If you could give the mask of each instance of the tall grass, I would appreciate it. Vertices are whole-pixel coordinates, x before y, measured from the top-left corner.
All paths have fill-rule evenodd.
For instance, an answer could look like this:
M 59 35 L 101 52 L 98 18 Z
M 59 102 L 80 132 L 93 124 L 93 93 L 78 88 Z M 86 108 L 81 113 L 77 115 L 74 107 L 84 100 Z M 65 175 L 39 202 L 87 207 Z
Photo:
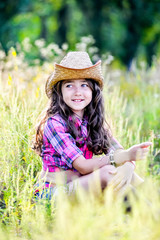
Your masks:
M 36 181 L 37 175 L 41 168 L 41 159 L 31 150 L 31 144 L 37 117 L 45 106 L 47 102 L 47 98 L 44 93 L 45 82 L 49 73 L 51 72 L 52 66 L 49 62 L 42 66 L 31 66 L 27 65 L 21 55 L 17 55 L 12 49 L 7 57 L 1 59 L 0 86 L 0 179 L 0 239 L 5 240 L 32 239 L 36 240 L 45 239 L 89 239 L 149 239 L 158 240 L 160 236 L 159 223 L 160 225 L 160 208 L 159 181 L 154 175 L 158 176 L 158 171 L 153 169 L 154 158 L 153 154 L 159 150 L 160 110 L 159 104 L 160 90 L 157 80 L 159 68 L 158 62 L 155 64 L 154 69 L 147 70 L 135 68 L 131 73 L 118 70 L 118 73 L 108 65 L 103 68 L 107 68 L 105 80 L 104 94 L 107 120 L 111 126 L 114 134 L 125 148 L 142 141 L 150 140 L 154 143 L 147 160 L 142 162 L 137 163 L 136 171 L 145 178 L 145 183 L 135 191 L 128 191 L 129 203 L 124 203 L 123 198 L 120 197 L 115 199 L 111 189 L 106 190 L 104 194 L 100 193 L 99 197 L 85 194 L 81 189 L 75 197 L 69 198 L 62 193 L 59 197 L 57 202 L 52 201 L 50 204 L 47 202 L 36 203 L 32 200 L 33 186 Z M 132 212 L 126 213 L 127 204 L 132 205 Z

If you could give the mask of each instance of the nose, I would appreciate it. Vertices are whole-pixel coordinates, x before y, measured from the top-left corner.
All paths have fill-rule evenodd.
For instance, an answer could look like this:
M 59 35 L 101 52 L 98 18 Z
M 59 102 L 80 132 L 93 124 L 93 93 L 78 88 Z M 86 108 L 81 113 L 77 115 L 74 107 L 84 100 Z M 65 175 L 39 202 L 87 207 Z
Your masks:
M 76 86 L 75 89 L 75 95 L 78 96 L 82 94 L 81 88 L 78 86 Z

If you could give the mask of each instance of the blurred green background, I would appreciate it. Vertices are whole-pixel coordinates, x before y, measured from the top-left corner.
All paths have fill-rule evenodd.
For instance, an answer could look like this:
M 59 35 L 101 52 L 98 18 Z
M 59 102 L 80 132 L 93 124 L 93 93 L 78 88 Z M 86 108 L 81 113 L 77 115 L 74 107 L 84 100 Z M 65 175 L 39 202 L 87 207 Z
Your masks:
M 58 0 L 0 0 L 0 148 L 0 240 L 49 240 L 53 239 L 60 240 L 96 240 L 117 239 L 115 240 L 160 240 L 160 230 L 160 106 L 159 102 L 160 94 L 160 0 Z M 31 147 L 37 119 L 41 112 L 46 106 L 48 100 L 45 94 L 45 84 L 48 77 L 54 68 L 53 63 L 60 61 L 69 50 L 83 50 L 88 52 L 93 62 L 102 59 L 102 69 L 104 77 L 104 92 L 105 112 L 107 121 L 111 127 L 113 134 L 126 149 L 135 144 L 145 141 L 153 142 L 146 160 L 137 162 L 136 167 L 136 172 L 145 179 L 144 185 L 135 191 L 130 191 L 129 198 L 132 208 L 131 214 L 124 212 L 128 207 L 128 201 L 124 206 L 124 201 L 118 197 L 115 202 L 110 190 L 94 198 L 92 194 L 88 196 L 82 193 L 78 193 L 75 198 L 69 200 L 67 196 L 62 195 L 58 200 L 58 204 L 45 202 L 37 204 L 33 200 L 34 185 L 37 180 L 42 167 L 42 162 L 40 157 L 32 151 Z
M 76 43 L 84 36 L 92 35 L 97 49 L 92 50 L 100 57 L 104 54 L 109 53 L 115 57 L 117 61 L 125 66 L 130 67 L 132 60 L 136 58 L 139 62 L 143 60 L 151 67 L 153 56 L 159 57 L 160 53 L 160 0 L 154 0 L 150 1 L 146 0 L 13 0 L 1 0 L 0 5 L 0 38 L 1 48 L 5 50 L 6 53 L 12 46 L 17 48 L 21 45 L 25 46 L 28 60 L 39 58 L 39 50 L 35 42 L 37 39 L 41 39 L 45 40 L 45 44 L 56 43 L 60 47 L 66 48 L 69 50 L 75 50 Z M 45 54 L 42 55 L 40 60 L 45 61 Z M 36 45 L 34 49 L 29 48 L 30 43 L 32 46 Z M 67 46 L 63 44 L 67 42 Z

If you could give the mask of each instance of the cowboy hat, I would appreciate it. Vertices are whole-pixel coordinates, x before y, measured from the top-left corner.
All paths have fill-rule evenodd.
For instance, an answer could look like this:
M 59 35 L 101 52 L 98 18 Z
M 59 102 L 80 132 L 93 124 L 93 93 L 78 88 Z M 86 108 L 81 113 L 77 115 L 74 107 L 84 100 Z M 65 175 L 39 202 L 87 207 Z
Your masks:
M 49 77 L 46 83 L 45 90 L 48 97 L 49 98 L 51 97 L 52 93 L 52 89 L 55 84 L 60 81 L 64 80 L 79 79 L 83 78 L 88 79 L 92 79 L 96 81 L 99 85 L 102 90 L 103 84 L 103 78 L 101 68 L 101 61 L 99 60 L 96 64 L 92 64 L 88 54 L 86 52 L 82 52 L 78 51 L 80 52 L 70 52 L 64 57 L 60 63 L 60 64 L 55 63 L 54 71 Z

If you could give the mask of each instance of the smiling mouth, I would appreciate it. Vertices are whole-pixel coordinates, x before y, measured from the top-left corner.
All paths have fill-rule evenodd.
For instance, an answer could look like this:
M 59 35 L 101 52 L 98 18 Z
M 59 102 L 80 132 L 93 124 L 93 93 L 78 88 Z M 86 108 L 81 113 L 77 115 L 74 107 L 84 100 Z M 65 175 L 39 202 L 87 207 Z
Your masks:
M 82 99 L 75 99 L 71 101 L 75 102 L 81 102 L 85 100 Z

